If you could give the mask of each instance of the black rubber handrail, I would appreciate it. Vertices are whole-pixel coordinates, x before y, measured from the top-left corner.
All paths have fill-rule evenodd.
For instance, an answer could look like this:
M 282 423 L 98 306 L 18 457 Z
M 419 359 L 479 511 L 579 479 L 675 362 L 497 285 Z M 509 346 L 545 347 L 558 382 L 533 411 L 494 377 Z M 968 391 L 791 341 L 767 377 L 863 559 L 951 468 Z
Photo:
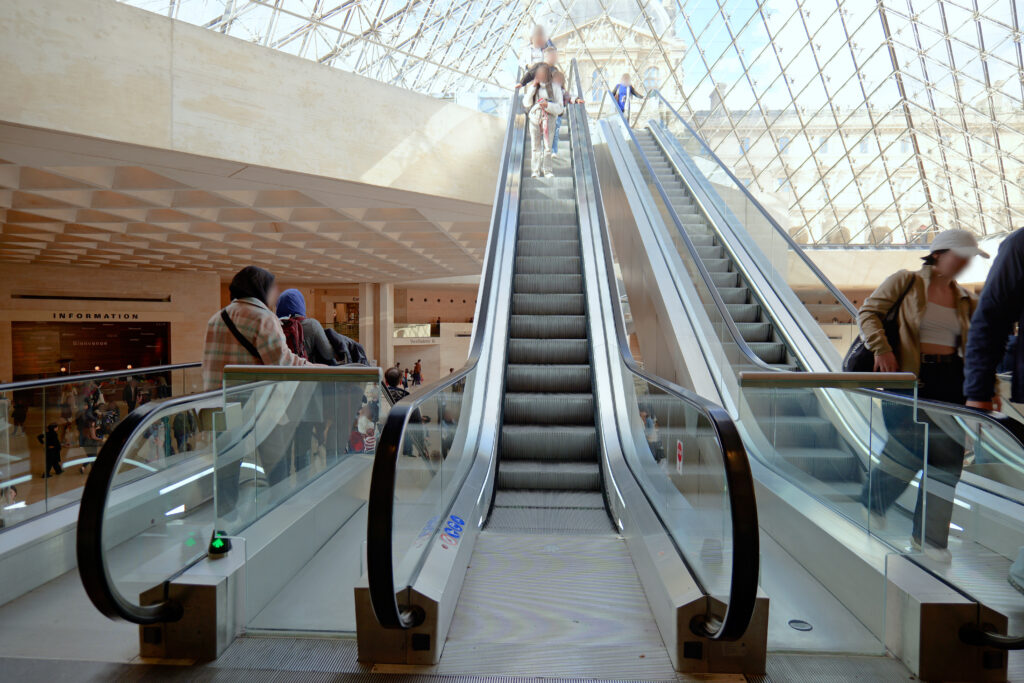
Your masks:
M 698 252 L 670 201 L 662 183 L 655 173 L 633 130 L 627 124 L 626 129 L 632 142 L 649 173 L 652 183 L 657 190 L 675 227 L 703 281 L 733 342 L 752 365 L 767 371 L 782 373 L 787 371 L 767 364 L 752 351 L 733 320 Z M 1003 430 L 1024 450 L 1024 425 L 1009 417 L 998 412 L 978 410 L 961 405 L 927 399 L 917 398 L 916 405 L 921 409 L 939 410 L 965 418 L 981 418 Z M 859 388 L 858 392 L 911 407 L 915 405 L 915 398 L 900 394 Z M 621 112 L 616 112 L 625 125 L 625 118 Z
M 134 409 L 115 427 L 95 458 L 81 497 L 77 527 L 76 550 L 79 573 L 87 595 L 99 611 L 108 617 L 142 625 L 178 621 L 183 615 L 183 607 L 171 598 L 152 605 L 137 605 L 124 598 L 114 585 L 104 558 L 103 531 L 108 495 L 124 449 L 153 412 L 222 396 L 222 389 L 207 392 L 147 403 Z
M 1024 650 L 1024 636 L 1012 636 L 999 634 L 985 629 L 975 624 L 968 623 L 960 627 L 959 636 L 962 642 L 970 645 L 1007 650 Z
M 68 384 L 76 384 L 91 381 L 95 381 L 130 376 L 152 374 L 201 367 L 201 362 L 174 364 L 129 369 L 62 376 L 0 384 L 0 392 L 16 391 Z
M 94 606 L 105 616 L 142 625 L 178 621 L 184 616 L 181 604 L 169 599 L 159 603 L 144 606 L 135 604 L 120 594 L 111 579 L 104 556 L 103 535 L 104 518 L 112 482 L 121 462 L 121 456 L 126 446 L 133 442 L 135 434 L 145 425 L 153 411 L 171 409 L 222 397 L 223 389 L 217 389 L 201 393 L 146 403 L 136 408 L 117 424 L 95 458 L 81 496 L 76 535 L 76 551 L 79 574 L 86 592 Z M 379 388 L 382 398 L 392 405 L 392 398 L 382 383 Z M 186 564 L 180 572 L 205 557 L 205 553 Z M 246 386 L 257 386 L 263 383 L 254 383 Z
M 729 496 L 731 533 L 733 546 L 729 596 L 725 614 L 720 619 L 709 613 L 693 621 L 689 626 L 695 634 L 711 640 L 733 641 L 742 637 L 747 630 L 756 605 L 759 577 L 759 527 L 754 482 L 747 453 L 735 422 L 724 408 L 672 382 L 650 374 L 640 367 L 631 353 L 625 334 L 625 323 L 617 297 L 618 287 L 615 278 L 611 244 L 589 128 L 583 111 L 583 121 L 578 124 L 583 138 L 582 148 L 588 151 L 585 157 L 594 181 L 592 188 L 599 230 L 604 252 L 605 267 L 616 330 L 616 341 L 622 361 L 633 374 L 680 401 L 692 405 L 708 419 L 722 448 L 722 457 Z M 691 573 L 699 582 L 699 577 L 691 568 Z M 685 555 L 680 551 L 680 556 L 686 564 Z M 574 59 L 572 69 L 577 69 Z
M 379 624 L 384 628 L 409 629 L 421 623 L 422 615 L 408 606 L 399 606 L 394 576 L 393 554 L 393 532 L 394 498 L 398 459 L 405 430 L 413 413 L 426 401 L 466 378 L 477 366 L 483 347 L 487 329 L 494 314 L 490 309 L 491 290 L 495 287 L 493 273 L 499 268 L 495 262 L 498 246 L 505 233 L 506 205 L 511 158 L 516 137 L 516 118 L 520 113 L 519 91 L 512 93 L 492 213 L 489 242 L 482 284 L 479 297 L 480 309 L 476 317 L 477 325 L 468 359 L 462 368 L 452 374 L 426 385 L 419 391 L 398 401 L 392 408 L 381 432 L 373 464 L 367 508 L 367 571 L 370 602 Z
M 799 257 L 833 296 L 844 306 L 851 315 L 853 320 L 857 320 L 858 310 L 804 252 L 787 231 L 785 231 L 749 190 L 745 184 L 741 182 L 712 150 L 706 142 L 667 101 L 658 89 L 654 89 L 649 95 L 655 95 L 698 142 L 710 158 L 721 168 L 740 191 L 756 208 L 764 217 L 778 234 Z

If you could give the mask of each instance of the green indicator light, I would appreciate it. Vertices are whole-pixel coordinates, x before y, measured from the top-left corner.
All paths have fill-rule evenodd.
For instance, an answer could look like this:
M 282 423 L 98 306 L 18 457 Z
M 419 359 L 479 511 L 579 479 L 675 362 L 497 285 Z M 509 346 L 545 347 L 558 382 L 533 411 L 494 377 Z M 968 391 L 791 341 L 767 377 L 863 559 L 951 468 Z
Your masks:
M 218 538 L 214 539 L 211 545 L 214 549 L 219 549 L 224 547 L 224 542 L 221 538 Z
M 195 545 L 196 545 L 196 539 L 192 537 L 188 537 L 190 538 L 186 539 L 185 544 L 187 547 L 191 547 Z

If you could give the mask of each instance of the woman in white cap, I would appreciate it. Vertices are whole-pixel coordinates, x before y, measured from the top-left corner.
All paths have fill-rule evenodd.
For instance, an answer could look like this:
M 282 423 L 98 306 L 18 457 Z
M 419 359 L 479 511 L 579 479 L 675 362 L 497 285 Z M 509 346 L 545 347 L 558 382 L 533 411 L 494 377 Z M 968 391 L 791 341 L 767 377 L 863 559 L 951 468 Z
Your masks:
M 970 319 L 977 305 L 976 296 L 957 284 L 955 279 L 968 265 L 974 256 L 989 257 L 979 248 L 975 236 L 966 230 L 947 230 L 937 234 L 919 271 L 901 270 L 886 279 L 865 301 L 859 312 L 858 321 L 865 344 L 875 357 L 875 370 L 882 372 L 912 372 L 919 378 L 918 394 L 919 398 L 963 404 L 964 355 Z M 886 402 L 883 406 L 883 417 L 891 438 L 880 466 L 873 468 L 863 487 L 862 502 L 870 512 L 873 528 L 884 526 L 886 513 L 921 468 L 923 426 L 915 423 L 912 408 Z M 922 530 L 927 545 L 945 554 L 953 503 L 953 492 L 963 467 L 964 445 L 933 423 L 928 430 L 928 481 L 919 488 L 911 537 L 912 547 L 921 548 Z M 883 321 L 894 307 L 898 307 L 899 344 L 895 349 L 887 338 Z M 922 506 L 927 508 L 927 518 L 922 521 Z M 927 487 L 927 506 L 922 500 Z M 931 422 L 926 413 L 918 417 Z

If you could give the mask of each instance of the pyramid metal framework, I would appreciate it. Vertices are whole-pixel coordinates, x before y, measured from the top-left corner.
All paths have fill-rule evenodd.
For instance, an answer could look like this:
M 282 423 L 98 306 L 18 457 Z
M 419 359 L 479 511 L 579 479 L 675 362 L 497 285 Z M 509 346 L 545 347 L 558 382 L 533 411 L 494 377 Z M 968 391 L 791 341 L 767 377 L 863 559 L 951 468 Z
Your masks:
M 533 22 L 541 22 L 553 36 L 573 34 L 562 61 L 577 57 L 595 64 L 584 90 L 599 97 L 615 76 L 601 62 L 615 63 L 634 74 L 634 83 L 658 88 L 751 190 L 760 194 L 798 241 L 809 244 L 924 244 L 938 230 L 955 227 L 995 237 L 1021 224 L 1024 191 L 1024 55 L 1017 0 L 131 0 L 130 4 L 321 63 L 431 95 L 481 103 L 503 96 L 514 79 L 519 51 Z M 632 109 L 635 122 L 664 115 L 650 98 Z

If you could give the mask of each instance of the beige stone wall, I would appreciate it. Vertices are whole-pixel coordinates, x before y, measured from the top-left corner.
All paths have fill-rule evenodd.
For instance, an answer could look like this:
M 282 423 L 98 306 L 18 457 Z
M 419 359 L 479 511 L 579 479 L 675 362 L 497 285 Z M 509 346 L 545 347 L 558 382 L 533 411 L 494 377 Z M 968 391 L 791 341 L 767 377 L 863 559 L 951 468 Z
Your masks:
M 170 362 L 175 363 L 201 361 L 207 320 L 218 310 L 220 299 L 220 283 L 217 274 L 193 272 L 158 272 L 4 263 L 0 267 L 0 381 L 9 381 L 13 378 L 11 321 L 49 321 L 61 313 L 117 313 L 138 314 L 140 321 L 170 321 Z M 170 300 L 137 302 L 63 300 L 62 297 L 84 297 L 165 298 Z M 23 299 L 14 297 L 27 294 L 53 296 L 46 299 Z
M 109 0 L 4 0 L 0 36 L 0 91 L 17 95 L 0 98 L 1 121 L 332 178 L 486 204 L 491 204 L 505 121 L 465 107 L 365 78 Z

